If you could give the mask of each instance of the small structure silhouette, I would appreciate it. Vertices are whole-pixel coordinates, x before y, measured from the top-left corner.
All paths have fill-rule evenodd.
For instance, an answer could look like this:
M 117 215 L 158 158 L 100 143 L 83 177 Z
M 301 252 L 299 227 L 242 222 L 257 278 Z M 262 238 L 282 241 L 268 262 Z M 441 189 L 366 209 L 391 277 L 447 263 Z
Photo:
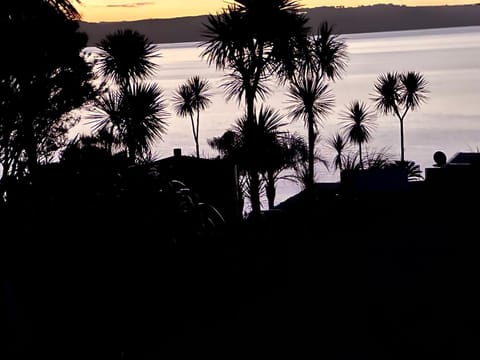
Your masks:
M 430 168 L 425 168 L 425 182 L 429 189 L 438 195 L 446 196 L 451 195 L 455 197 L 462 196 L 474 196 L 480 194 L 479 188 L 480 180 L 480 153 L 476 152 L 459 152 L 452 156 L 449 160 L 444 162 L 446 155 L 437 151 L 434 155 L 435 164 Z
M 433 158 L 435 162 L 434 166 L 439 167 L 441 167 L 445 165 L 447 160 L 446 154 L 441 151 L 436 151 L 433 156 Z

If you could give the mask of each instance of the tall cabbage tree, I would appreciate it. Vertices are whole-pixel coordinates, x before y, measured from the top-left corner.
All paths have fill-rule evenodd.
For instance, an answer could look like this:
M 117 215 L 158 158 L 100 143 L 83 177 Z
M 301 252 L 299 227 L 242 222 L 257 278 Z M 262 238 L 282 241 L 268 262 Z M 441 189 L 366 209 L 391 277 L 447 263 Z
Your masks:
M 185 84 L 180 85 L 176 91 L 173 98 L 173 104 L 177 115 L 185 117 L 190 117 L 193 136 L 196 148 L 196 155 L 198 159 L 200 157 L 199 144 L 200 112 L 208 107 L 211 103 L 209 89 L 210 87 L 207 79 L 202 79 L 198 76 L 194 76 L 188 80 Z
M 360 166 L 363 170 L 364 167 L 362 155 L 362 145 L 370 140 L 372 132 L 375 126 L 374 119 L 374 114 L 364 102 L 357 101 L 353 101 L 342 114 L 343 128 L 347 137 L 351 143 L 358 145 L 358 151 Z
M 327 86 L 327 81 L 334 81 L 341 78 L 346 67 L 348 58 L 346 43 L 334 33 L 333 28 L 325 21 L 319 27 L 316 34 L 308 39 L 308 45 L 297 64 L 296 69 L 290 79 L 289 99 L 290 105 L 290 113 L 293 118 L 304 118 L 308 131 L 309 156 L 307 172 L 307 188 L 312 188 L 314 181 L 315 143 L 318 136 L 318 124 L 332 111 L 334 104 L 334 98 Z
M 293 119 L 303 119 L 308 131 L 308 177 L 307 188 L 312 188 L 314 183 L 315 145 L 315 141 L 317 137 L 317 131 L 322 122 L 330 114 L 333 109 L 334 103 L 334 97 L 327 84 L 318 76 L 307 76 L 298 81 L 292 83 L 288 93 L 288 99 L 290 115 Z
M 373 100 L 375 101 L 377 110 L 386 115 L 391 113 L 398 118 L 400 125 L 400 146 L 401 162 L 405 162 L 404 129 L 404 121 L 408 112 L 417 110 L 427 99 L 428 89 L 428 84 L 423 75 L 417 72 L 411 71 L 404 73 L 392 72 L 380 75 L 374 85 L 375 93 Z

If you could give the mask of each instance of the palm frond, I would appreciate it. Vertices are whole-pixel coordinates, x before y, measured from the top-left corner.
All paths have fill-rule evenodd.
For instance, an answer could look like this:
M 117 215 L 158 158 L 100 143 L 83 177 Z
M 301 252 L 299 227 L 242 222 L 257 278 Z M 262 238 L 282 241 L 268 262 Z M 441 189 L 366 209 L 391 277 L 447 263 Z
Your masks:
M 89 112 L 89 116 L 90 121 L 87 123 L 92 124 L 92 131 L 98 131 L 106 127 L 110 124 L 115 124 L 117 125 L 121 123 L 122 114 L 121 113 L 121 109 L 122 95 L 120 91 L 113 90 L 102 94 L 96 99 L 93 105 L 93 109 Z
M 49 3 L 58 11 L 63 14 L 68 18 L 73 20 L 77 20 L 80 19 L 80 15 L 74 6 L 71 1 L 65 0 L 48 0 Z M 81 1 L 77 0 L 75 1 L 81 5 Z
M 371 138 L 372 131 L 375 127 L 374 114 L 364 102 L 354 101 L 347 107 L 347 109 L 340 114 L 343 121 L 343 126 L 342 128 L 351 142 L 355 144 L 362 144 L 368 142 Z
M 400 90 L 401 92 L 401 86 L 400 77 L 398 73 L 394 72 L 380 75 L 374 85 L 375 91 L 376 92 L 372 99 L 375 102 L 377 110 L 384 114 L 394 113 L 396 111 L 398 103 L 401 97 Z
M 404 170 L 406 172 L 408 180 L 410 181 L 414 181 L 423 180 L 422 170 L 421 170 L 420 166 L 413 161 L 397 161 L 390 164 L 391 169 L 392 168 L 396 168 Z
M 242 51 L 247 45 L 249 41 L 248 34 L 243 24 L 243 20 L 241 14 L 237 11 L 233 10 L 229 8 L 220 14 L 214 15 L 209 15 L 206 24 L 204 24 L 205 29 L 203 36 L 207 39 L 199 45 L 204 48 L 199 56 L 206 59 L 209 65 L 214 64 L 218 70 L 223 70 L 238 57 L 242 55 Z
M 328 22 L 322 23 L 313 39 L 313 54 L 314 64 L 313 69 L 318 72 L 330 80 L 340 79 L 345 71 L 348 59 L 346 43 L 333 33 L 333 27 L 328 24 Z
M 207 79 L 202 79 L 198 76 L 194 76 L 188 80 L 186 86 L 189 88 L 193 95 L 192 98 L 192 106 L 196 111 L 205 110 L 211 103 L 210 85 Z
M 239 104 L 244 98 L 246 96 L 247 88 L 251 89 L 251 85 L 253 81 L 246 73 L 241 73 L 237 71 L 233 71 L 228 73 L 227 72 L 225 79 L 221 82 L 220 86 L 224 89 L 225 95 L 226 100 L 229 101 L 235 98 Z M 259 98 L 265 100 L 270 93 L 270 89 L 267 84 L 263 81 L 267 77 L 261 76 L 259 82 L 256 87 L 256 90 L 253 95 L 255 99 Z
M 182 84 L 175 92 L 172 98 L 173 107 L 177 115 L 184 117 L 193 115 L 195 109 L 194 106 L 194 97 L 195 95 L 192 89 L 186 84 Z
M 167 124 L 166 119 L 168 115 L 164 98 L 163 91 L 159 88 L 157 84 L 140 83 L 136 83 L 130 86 L 123 96 L 122 107 L 122 113 L 125 114 L 124 122 L 122 125 L 126 143 L 134 143 L 140 152 L 147 150 L 154 140 L 162 140 L 162 135 L 166 134 Z
M 99 55 L 99 59 L 97 64 L 100 74 L 109 80 L 112 80 L 119 84 L 126 84 L 133 79 L 144 79 L 153 75 L 156 65 L 152 60 L 156 57 L 160 56 L 157 46 L 150 41 L 146 36 L 134 30 L 128 29 L 122 29 L 107 35 L 97 46 L 100 50 Z
M 345 137 L 341 133 L 337 132 L 331 137 L 327 141 L 327 146 L 335 151 L 335 156 L 332 162 L 333 165 L 336 170 L 342 170 L 345 156 L 346 156 L 345 152 L 348 148 L 349 143 Z
M 365 162 L 366 168 L 373 169 L 383 169 L 389 167 L 393 162 L 393 157 L 388 148 L 382 148 L 378 150 L 375 149 L 371 150 L 366 148 L 365 155 Z
M 359 159 L 358 153 L 348 153 L 344 158 L 343 166 L 343 170 L 350 171 L 355 170 L 359 170 L 363 167 Z
M 321 121 L 325 119 L 331 112 L 335 103 L 335 99 L 327 84 L 318 77 L 312 77 L 307 75 L 291 84 L 287 97 L 288 109 L 292 118 L 295 119 L 303 119 L 306 125 L 307 125 L 310 118 L 313 118 L 315 127 L 318 127 Z
M 400 92 L 400 103 L 406 106 L 406 108 L 411 109 L 412 111 L 417 109 L 421 104 L 427 100 L 427 95 L 428 91 L 427 88 L 428 84 L 423 75 L 417 72 L 410 71 L 405 74 L 400 74 L 400 81 L 402 85 Z

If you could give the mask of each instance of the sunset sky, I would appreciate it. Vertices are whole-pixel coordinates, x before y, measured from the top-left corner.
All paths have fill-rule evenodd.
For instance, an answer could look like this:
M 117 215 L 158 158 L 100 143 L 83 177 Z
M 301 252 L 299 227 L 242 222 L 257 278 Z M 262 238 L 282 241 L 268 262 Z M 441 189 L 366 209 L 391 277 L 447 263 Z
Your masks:
M 90 22 L 133 20 L 152 18 L 167 18 L 215 13 L 221 10 L 230 0 L 132 0 L 81 0 L 81 5 L 72 1 L 82 16 L 82 20 Z M 349 6 L 368 5 L 374 3 L 391 3 L 411 6 L 428 5 L 457 5 L 471 3 L 477 3 L 479 0 L 420 0 L 398 1 L 379 1 L 373 2 L 358 0 L 305 0 L 299 2 L 306 7 L 329 6 Z

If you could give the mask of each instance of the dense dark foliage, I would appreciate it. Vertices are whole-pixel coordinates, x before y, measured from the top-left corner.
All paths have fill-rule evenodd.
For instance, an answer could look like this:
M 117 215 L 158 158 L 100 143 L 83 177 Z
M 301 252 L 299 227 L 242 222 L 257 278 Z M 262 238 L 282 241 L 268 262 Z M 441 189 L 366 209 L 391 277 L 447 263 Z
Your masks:
M 8 177 L 15 178 L 34 173 L 38 164 L 48 162 L 65 143 L 67 139 L 67 132 L 78 120 L 70 111 L 76 109 L 93 97 L 93 90 L 90 83 L 91 69 L 82 56 L 82 52 L 87 42 L 87 36 L 77 31 L 78 23 L 74 20 L 76 13 L 67 1 L 21 1 L 17 2 L 2 2 L 2 11 L 0 17 L 0 31 L 5 35 L 2 45 L 4 52 L 0 69 L 0 88 L 1 94 L 0 109 L 0 155 L 4 176 L 2 182 L 4 186 Z

